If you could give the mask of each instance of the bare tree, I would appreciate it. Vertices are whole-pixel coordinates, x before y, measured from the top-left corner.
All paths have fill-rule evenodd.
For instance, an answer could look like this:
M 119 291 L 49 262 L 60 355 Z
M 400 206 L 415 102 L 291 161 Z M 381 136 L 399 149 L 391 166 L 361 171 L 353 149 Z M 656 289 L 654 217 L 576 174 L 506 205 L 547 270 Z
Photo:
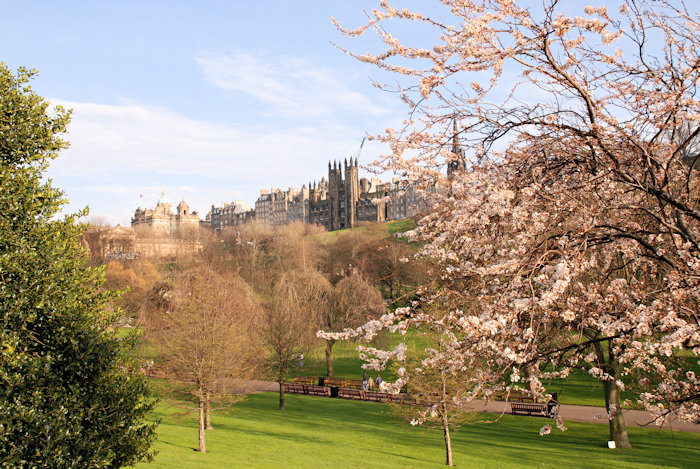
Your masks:
M 323 309 L 319 310 L 319 327 L 325 331 L 336 331 L 356 327 L 369 320 L 380 316 L 386 308 L 380 294 L 374 286 L 357 275 L 351 275 L 342 279 L 329 293 L 329 300 Z M 337 340 L 327 337 L 325 351 L 328 376 L 334 376 L 332 349 Z M 329 283 L 328 288 L 331 288 Z
M 144 305 L 150 286 L 159 281 L 161 277 L 155 265 L 147 260 L 139 259 L 126 261 L 116 260 L 108 262 L 105 267 L 105 278 L 104 289 L 120 291 L 121 295 L 117 299 L 113 300 L 111 305 L 114 309 L 121 308 L 124 314 L 133 317 L 137 315 Z
M 328 283 L 325 278 L 316 271 L 310 270 L 298 270 L 283 275 L 274 289 L 274 297 L 265 304 L 261 329 L 263 339 L 272 352 L 268 363 L 275 369 L 279 386 L 279 410 L 285 410 L 284 387 L 284 378 L 287 371 L 298 363 L 299 355 L 307 350 L 314 341 L 314 336 L 317 312 L 325 308 L 328 302 Z
M 259 304 L 247 284 L 237 276 L 219 274 L 206 265 L 193 266 L 175 278 L 167 307 L 163 312 L 161 327 L 154 331 L 153 342 L 163 361 L 163 367 L 167 376 L 182 384 L 198 402 L 199 418 L 199 452 L 206 452 L 205 437 L 211 400 L 216 396 L 226 396 L 237 382 L 247 378 L 256 365 L 257 349 L 255 327 L 260 310 Z

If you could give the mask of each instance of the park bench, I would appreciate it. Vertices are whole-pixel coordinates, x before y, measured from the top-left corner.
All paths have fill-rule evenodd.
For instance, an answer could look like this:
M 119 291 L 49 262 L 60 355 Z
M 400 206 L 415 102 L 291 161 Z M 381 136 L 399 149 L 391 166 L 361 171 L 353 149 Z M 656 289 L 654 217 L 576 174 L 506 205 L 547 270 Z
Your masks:
M 389 402 L 394 403 L 405 405 L 417 405 L 417 400 L 416 396 L 403 393 L 398 394 L 388 394 L 387 396 Z
M 316 382 L 316 378 L 312 377 L 304 376 L 300 377 L 294 377 L 292 381 L 295 383 L 297 383 L 305 385 L 312 385 Z
M 326 396 L 330 396 L 330 389 L 323 386 L 313 385 L 305 385 L 305 390 L 307 394 L 313 395 Z
M 495 395 L 495 400 L 505 401 L 506 399 L 510 402 L 518 402 L 522 403 L 526 402 L 531 403 L 535 403 L 533 397 L 531 397 L 527 391 L 515 390 L 511 390 L 509 395 L 507 391 L 504 391 L 499 394 Z
M 355 389 L 345 388 L 340 388 L 339 390 L 338 397 L 341 398 L 359 400 L 363 400 L 363 392 L 359 390 Z
M 339 387 L 345 387 L 347 381 L 346 379 L 336 378 L 326 378 L 324 381 L 324 386 Z
M 365 391 L 364 394 L 364 400 L 379 402 L 385 402 L 389 400 L 387 393 L 374 391 Z
M 535 414 L 544 416 L 548 415 L 547 407 L 547 403 L 531 403 L 515 402 L 511 402 L 511 414 L 525 414 L 530 415 Z
M 362 389 L 362 380 L 352 379 L 348 379 L 350 380 L 345 380 L 345 386 L 343 386 L 347 388 L 358 389 Z
M 304 385 L 297 383 L 289 383 L 285 382 L 284 385 L 284 392 L 287 393 L 294 393 L 305 394 L 305 392 Z

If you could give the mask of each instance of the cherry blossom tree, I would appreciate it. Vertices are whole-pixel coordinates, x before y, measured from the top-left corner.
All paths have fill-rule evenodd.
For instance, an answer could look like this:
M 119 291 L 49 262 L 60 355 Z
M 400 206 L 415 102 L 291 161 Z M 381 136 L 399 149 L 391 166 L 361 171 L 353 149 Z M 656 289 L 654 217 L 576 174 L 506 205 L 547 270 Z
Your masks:
M 418 405 L 405 406 L 399 405 L 395 407 L 396 413 L 408 420 L 413 425 L 421 425 L 442 430 L 445 444 L 445 465 L 453 466 L 451 430 L 474 420 L 474 415 L 482 406 L 474 400 L 478 393 L 482 369 L 478 358 L 472 355 L 466 355 L 451 348 L 456 344 L 462 345 L 462 341 L 455 340 L 450 330 L 436 325 L 417 332 L 413 339 L 422 345 L 407 353 L 406 359 L 395 365 L 400 376 L 411 375 L 409 392 L 416 397 Z M 442 305 L 433 305 L 434 309 Z
M 408 117 L 398 130 L 389 128 L 377 138 L 390 144 L 392 152 L 376 162 L 378 169 L 393 170 L 433 200 L 434 208 L 409 235 L 425 243 L 421 252 L 441 265 L 440 291 L 425 294 L 421 304 L 439 300 L 448 306 L 439 317 L 411 308 L 399 309 L 344 336 L 367 334 L 383 328 L 400 332 L 410 325 L 432 327 L 436 324 L 453 334 L 453 358 L 467 364 L 470 353 L 484 357 L 493 374 L 485 374 L 480 387 L 486 397 L 495 386 L 527 386 L 536 397 L 545 395 L 542 378 L 565 377 L 573 367 L 582 367 L 604 383 L 611 438 L 620 447 L 629 446 L 619 395 L 634 375 L 637 398 L 661 425 L 672 411 L 687 422 L 700 420 L 700 384 L 692 368 L 700 352 L 700 330 L 697 313 L 700 299 L 700 192 L 697 147 L 700 117 L 698 96 L 700 28 L 697 17 L 681 2 L 633 0 L 621 2 L 614 13 L 603 6 L 585 6 L 574 12 L 555 0 L 527 8 L 512 0 L 442 0 L 434 16 L 392 7 L 384 0 L 359 29 L 338 28 L 351 37 L 375 30 L 381 42 L 379 51 L 352 55 L 399 77 L 396 91 L 408 107 Z M 388 32 L 398 20 L 437 31 L 438 44 L 412 44 Z M 376 366 L 382 366 L 390 353 L 377 351 Z M 544 364 L 552 364 L 555 371 L 544 373 Z M 407 373 L 396 386 L 411 378 Z

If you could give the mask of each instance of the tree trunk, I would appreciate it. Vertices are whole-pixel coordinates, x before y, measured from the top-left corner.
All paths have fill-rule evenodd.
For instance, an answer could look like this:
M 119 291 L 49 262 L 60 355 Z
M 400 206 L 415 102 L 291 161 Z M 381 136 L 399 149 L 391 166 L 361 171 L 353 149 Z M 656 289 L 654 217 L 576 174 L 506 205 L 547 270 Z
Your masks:
M 451 441 L 449 429 L 449 425 L 445 419 L 443 419 L 443 428 L 445 444 L 446 454 L 446 466 L 453 466 L 452 455 Z
M 612 417 L 609 422 L 610 434 L 610 440 L 614 440 L 617 448 L 631 448 L 624 417 L 621 407 L 620 392 L 618 387 L 614 381 L 604 381 L 604 385 L 606 401 L 606 409 Z M 611 411 L 611 406 L 614 406 L 614 411 Z
M 607 411 L 609 416 L 610 441 L 615 441 L 616 448 L 631 448 L 624 417 L 621 406 L 620 392 L 619 388 L 615 382 L 619 376 L 619 364 L 613 352 L 611 342 L 608 346 L 608 355 L 607 360 L 605 360 L 603 348 L 598 342 L 595 347 L 599 362 L 604 365 L 603 369 L 612 379 L 603 381 Z
M 335 341 L 327 340 L 326 343 L 326 347 L 325 354 L 326 352 L 327 375 L 329 378 L 334 376 L 333 362 L 332 353 L 332 349 Z
M 210 397 L 210 393 L 208 392 L 206 393 L 205 408 L 205 429 L 208 430 L 212 430 L 213 428 L 211 424 L 211 418 L 210 414 L 211 412 Z
M 532 382 L 532 378 L 535 374 L 535 367 L 531 365 L 526 365 L 524 368 L 524 373 L 525 381 L 527 384 L 527 389 L 533 394 L 535 390 L 535 386 L 533 380 Z
M 449 427 L 447 399 L 449 398 L 447 390 L 447 380 L 449 379 L 444 368 L 441 368 L 441 380 L 439 412 L 444 435 L 446 455 L 446 466 L 453 466 L 451 442 Z M 439 336 L 439 349 L 441 353 L 443 350 L 443 343 L 442 336 Z
M 205 436 L 205 400 L 200 390 L 199 405 L 199 451 L 202 453 L 206 453 Z
M 285 404 L 284 381 L 284 374 L 282 369 L 280 369 L 279 372 L 278 376 L 279 390 L 279 410 L 285 410 Z

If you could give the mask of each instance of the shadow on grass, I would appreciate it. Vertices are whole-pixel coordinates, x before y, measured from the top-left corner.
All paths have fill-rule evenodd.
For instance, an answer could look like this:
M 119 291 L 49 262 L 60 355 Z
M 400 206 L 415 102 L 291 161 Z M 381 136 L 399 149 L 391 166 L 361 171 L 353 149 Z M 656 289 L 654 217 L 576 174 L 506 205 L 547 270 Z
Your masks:
M 376 450 L 377 453 L 385 454 L 392 457 L 405 460 L 426 463 L 435 463 L 437 462 L 431 459 L 419 458 L 395 452 L 384 451 L 382 450 Z
M 306 432 L 301 433 L 292 431 L 288 432 L 284 432 L 272 431 L 269 427 L 264 430 L 257 429 L 250 425 L 248 426 L 242 425 L 238 422 L 234 425 L 218 423 L 217 428 L 223 431 L 239 432 L 244 431 L 247 436 L 258 436 L 301 443 L 328 444 L 330 440 L 323 438 L 311 436 Z
M 194 451 L 198 451 L 198 449 L 188 445 L 184 445 L 171 442 L 161 438 L 159 438 L 158 441 L 161 444 L 167 445 L 179 448 L 186 449 L 190 449 Z

